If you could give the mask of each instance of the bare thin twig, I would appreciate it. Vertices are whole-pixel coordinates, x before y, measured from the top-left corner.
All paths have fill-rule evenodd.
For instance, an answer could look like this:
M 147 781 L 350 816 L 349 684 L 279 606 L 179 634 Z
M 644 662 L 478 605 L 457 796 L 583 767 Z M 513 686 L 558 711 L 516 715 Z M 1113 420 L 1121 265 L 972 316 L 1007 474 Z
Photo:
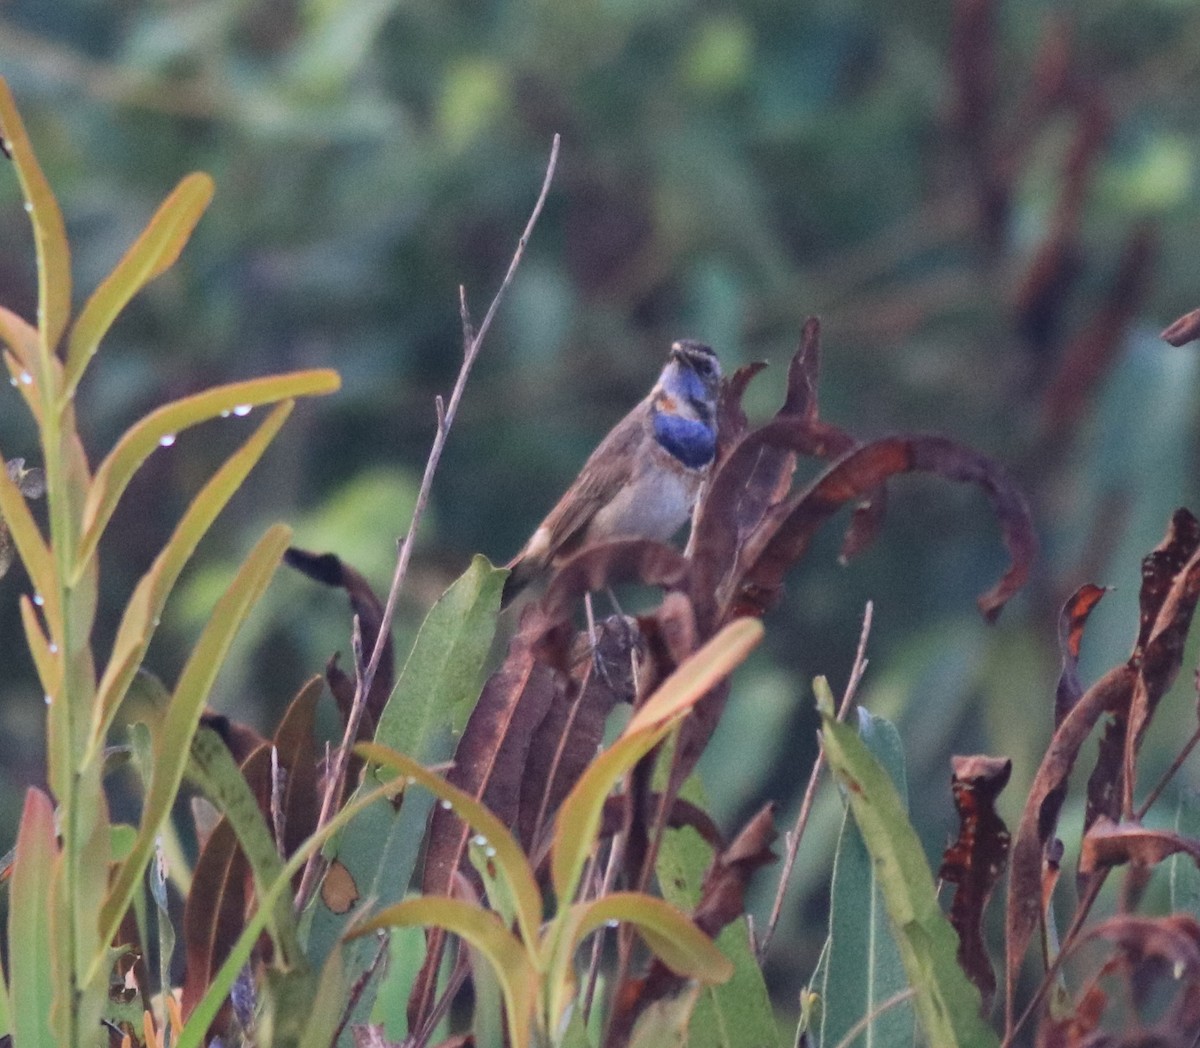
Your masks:
M 818 753 L 811 772 L 795 825 L 785 837 L 787 848 L 778 886 L 770 915 L 757 951 L 758 961 L 762 963 L 779 920 L 791 874 L 797 856 L 799 845 L 811 813 L 817 787 L 825 762 L 824 745 L 819 745 Z M 837 715 L 839 720 L 843 719 L 851 706 L 868 664 L 865 653 L 873 618 L 873 602 L 868 601 L 865 607 L 862 627 L 854 661 Z
M 389 635 L 399 594 L 407 573 L 418 527 L 427 505 L 433 480 L 470 373 L 502 300 L 511 283 L 545 203 L 556 170 L 561 136 L 555 134 L 541 189 L 503 279 L 478 329 L 472 333 L 466 309 L 465 291 L 460 287 L 460 303 L 463 322 L 464 358 L 448 402 L 437 413 L 437 427 L 407 533 L 400 546 L 396 565 L 370 659 L 356 676 L 355 698 L 341 744 L 334 754 L 315 832 L 319 832 L 332 817 L 337 799 L 340 795 L 352 746 L 357 735 L 365 700 L 374 681 Z M 306 865 L 296 900 L 297 912 L 303 909 L 314 890 L 319 864 L 319 853 L 315 852 Z
M 1151 791 L 1141 806 L 1134 815 L 1134 821 L 1141 822 L 1174 776 L 1180 769 L 1200 740 L 1200 727 L 1192 735 L 1159 781 Z

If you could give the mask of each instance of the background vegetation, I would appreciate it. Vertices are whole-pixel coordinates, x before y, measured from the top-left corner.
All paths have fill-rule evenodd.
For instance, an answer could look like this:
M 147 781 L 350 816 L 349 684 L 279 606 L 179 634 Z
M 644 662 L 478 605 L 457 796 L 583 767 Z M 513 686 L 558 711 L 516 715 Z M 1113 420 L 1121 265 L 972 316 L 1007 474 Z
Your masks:
M 199 620 L 267 521 L 288 519 L 300 546 L 336 550 L 383 588 L 434 427 L 433 394 L 447 391 L 459 364 L 458 284 L 479 308 L 498 282 L 537 188 L 553 131 L 563 133 L 563 154 L 546 212 L 477 370 L 449 445 L 398 626 L 404 651 L 421 613 L 478 550 L 501 562 L 514 552 L 602 434 L 650 384 L 670 340 L 685 334 L 714 344 L 728 367 L 763 358 L 775 365 L 750 388 L 750 410 L 773 412 L 804 315 L 820 313 L 824 327 L 823 413 L 863 438 L 899 429 L 937 429 L 1007 462 L 1031 498 L 1044 544 L 1033 585 L 993 630 L 980 621 L 972 600 L 999 571 L 995 526 L 978 494 L 918 480 L 894 484 L 888 525 L 875 548 L 842 570 L 833 532 L 793 579 L 705 760 L 714 809 L 731 824 L 765 796 L 791 798 L 811 765 L 816 723 L 807 683 L 816 672 L 845 679 L 866 599 L 876 602 L 864 703 L 899 723 L 917 826 L 934 848 L 950 833 L 949 751 L 1005 752 L 1015 766 L 1000 812 L 1014 816 L 1050 728 L 1057 659 L 1055 617 L 1065 595 L 1086 580 L 1120 587 L 1094 614 L 1084 651 L 1084 679 L 1125 656 L 1134 629 L 1139 557 L 1157 542 L 1175 505 L 1195 504 L 1196 358 L 1157 341 L 1158 329 L 1196 303 L 1200 11 L 1172 0 L 1053 5 L 1028 2 L 661 4 L 394 3 L 387 0 L 210 0 L 202 3 L 11 0 L 0 8 L 0 60 L 66 214 L 79 287 L 93 287 L 186 170 L 212 172 L 218 194 L 179 265 L 136 300 L 106 341 L 106 366 L 89 375 L 78 401 L 82 427 L 102 447 L 149 406 L 219 381 L 302 367 L 335 366 L 345 381 L 340 395 L 304 404 L 206 543 L 149 661 L 172 678 Z M 217 706 L 268 728 L 300 682 L 347 642 L 343 604 L 299 577 L 279 577 L 218 689 Z M 101 593 L 127 593 L 197 482 L 249 432 L 236 418 L 156 452 L 111 532 Z M 21 788 L 40 775 L 41 695 L 20 641 L 17 570 L 0 583 L 0 838 L 13 839 Z M 824 936 L 825 851 L 840 817 L 829 795 L 801 855 L 801 872 L 772 959 L 779 985 L 795 992 Z M 0 301 L 32 318 L 36 291 L 29 234 L 14 179 L 0 181 Z M 1190 734 L 1195 712 L 1184 680 L 1153 729 L 1165 738 Z M 34 448 L 13 394 L 0 406 L 0 445 L 15 455 Z M 118 612 L 101 604 L 101 650 Z

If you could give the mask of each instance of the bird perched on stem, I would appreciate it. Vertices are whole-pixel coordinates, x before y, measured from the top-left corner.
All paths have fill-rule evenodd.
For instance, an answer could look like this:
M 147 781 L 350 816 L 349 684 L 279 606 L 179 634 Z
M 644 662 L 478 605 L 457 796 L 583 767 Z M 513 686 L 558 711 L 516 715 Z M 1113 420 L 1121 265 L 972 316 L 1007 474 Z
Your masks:
M 611 430 L 585 463 L 579 475 L 508 567 L 511 571 L 503 589 L 502 605 L 507 605 L 526 585 L 586 545 L 618 538 L 669 539 L 688 520 L 714 458 L 717 444 L 716 410 L 721 374 L 719 361 L 711 348 L 696 341 L 680 340 L 672 343 L 668 360 L 651 392 Z

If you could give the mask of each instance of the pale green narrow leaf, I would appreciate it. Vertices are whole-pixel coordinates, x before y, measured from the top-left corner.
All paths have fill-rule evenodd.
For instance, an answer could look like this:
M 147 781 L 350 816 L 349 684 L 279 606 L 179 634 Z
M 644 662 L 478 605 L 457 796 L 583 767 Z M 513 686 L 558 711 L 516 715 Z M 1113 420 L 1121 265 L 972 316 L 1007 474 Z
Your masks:
M 53 806 L 48 796 L 37 789 L 28 789 L 17 840 L 10 893 L 8 927 L 11 1010 L 11 1025 L 16 1048 L 55 1048 L 57 1041 L 51 1026 L 50 1015 L 56 991 L 64 997 L 59 1004 L 68 1008 L 69 986 L 55 978 L 51 932 L 51 888 L 57 851 Z
M 335 948 L 330 953 L 323 967 L 315 995 L 298 1048 L 327 1048 L 332 1043 L 346 1005 L 347 990 L 341 948 Z
M 510 1026 L 511 1044 L 530 1045 L 530 1036 L 537 996 L 537 973 L 530 955 L 520 941 L 510 932 L 496 915 L 479 907 L 459 900 L 438 896 L 427 896 L 404 901 L 386 908 L 373 918 L 356 927 L 351 936 L 358 937 L 379 929 L 417 925 L 439 927 L 462 938 L 488 959 L 501 985 Z
M 69 337 L 64 379 L 64 393 L 68 396 L 74 391 L 86 367 L 112 323 L 133 297 L 147 284 L 155 279 L 175 262 L 212 197 L 215 186 L 210 176 L 200 173 L 186 175 L 162 204 L 148 225 L 110 274 L 90 297 L 73 327 Z
M 209 728 L 201 727 L 196 731 L 191 744 L 189 774 L 230 823 L 251 869 L 257 897 L 262 897 L 268 886 L 281 875 L 283 865 L 273 835 L 245 778 L 222 739 Z M 302 968 L 307 965 L 298 940 L 295 915 L 286 897 L 273 910 L 268 926 L 284 967 Z M 323 685 L 321 678 L 315 678 L 315 687 L 319 690 Z
M 629 1048 L 694 1048 L 695 1043 L 694 1036 L 689 1036 L 689 1027 L 702 990 L 699 983 L 688 987 L 675 996 L 654 1002 L 639 1015 L 629 1039 Z M 749 1039 L 742 1039 L 742 1043 L 760 1048 L 760 1043 Z
M 138 838 L 129 858 L 119 865 L 101 914 L 102 943 L 111 942 L 129 905 L 150 856 L 154 839 L 167 819 L 183 778 L 193 737 L 208 696 L 235 635 L 246 615 L 263 593 L 290 540 L 290 529 L 277 524 L 257 543 L 216 605 L 181 674 L 155 744 L 154 763 L 151 782 L 146 794 Z M 104 964 L 103 956 L 95 957 L 93 967 Z
M 735 1048 L 750 1043 L 759 1048 L 780 1048 L 780 1035 L 762 971 L 751 947 L 746 919 L 741 918 L 725 928 L 717 938 L 718 947 L 734 966 L 733 976 L 726 982 L 703 987 L 693 1011 L 688 1043 L 690 1048 Z M 656 869 L 663 896 L 679 908 L 690 911 L 699 900 L 704 876 L 712 860 L 713 850 L 692 827 L 666 831 L 660 846 Z M 680 796 L 704 809 L 708 807 L 698 775 L 693 775 L 683 785 Z
M 835 855 L 831 891 L 828 951 L 821 991 L 824 1003 L 820 1041 L 824 1045 L 839 1045 L 852 1027 L 909 984 L 891 928 L 873 863 L 854 820 L 847 808 Z M 902 744 L 895 728 L 889 722 L 858 707 L 859 733 L 863 742 L 887 772 L 896 789 L 902 808 L 907 812 L 907 792 Z M 916 1033 L 911 1003 L 906 1002 L 882 1013 L 852 1042 L 858 1048 L 912 1045 Z
M 356 745 L 355 751 L 367 760 L 397 772 L 411 784 L 419 784 L 432 793 L 495 849 L 494 862 L 508 884 L 516 911 L 517 921 L 523 940 L 531 945 L 537 943 L 542 915 L 541 895 L 524 852 L 503 823 L 477 799 L 428 770 L 407 756 L 374 743 Z
M 992 1048 L 1000 1041 L 980 1016 L 980 993 L 963 973 L 956 960 L 958 936 L 937 904 L 932 874 L 918 838 L 888 774 L 871 755 L 855 730 L 823 713 L 822 724 L 825 750 L 829 764 L 846 790 L 851 809 L 876 868 L 879 883 L 926 1040 L 942 1048 Z
M 90 558 L 120 498 L 134 474 L 165 437 L 169 439 L 197 424 L 220 416 L 223 412 L 244 414 L 255 406 L 302 396 L 330 393 L 339 388 L 340 380 L 335 371 L 320 369 L 271 376 L 219 386 L 160 407 L 144 417 L 128 429 L 98 468 L 88 492 L 83 514 L 83 535 L 80 545 L 77 571 Z
M 484 557 L 475 557 L 467 571 L 446 590 L 426 616 L 377 727 L 374 740 L 429 766 L 452 756 L 455 731 L 461 731 L 479 692 L 479 680 L 494 637 L 504 571 L 493 568 Z M 427 793 L 408 794 L 399 810 L 389 803 L 379 803 L 350 825 L 330 850 L 363 894 L 387 903 L 401 899 L 411 880 L 432 801 Z M 346 930 L 348 915 L 335 913 L 316 895 L 307 946 L 314 963 L 319 963 Z M 368 964 L 371 944 L 357 943 L 348 947 L 347 966 L 353 967 L 356 959 Z M 372 770 L 359 788 L 360 794 L 379 781 Z M 362 1015 L 369 1011 L 374 984 L 363 994 Z
M 552 884 L 560 907 L 569 904 L 596 838 L 605 800 L 618 781 L 669 732 L 673 725 L 718 682 L 730 673 L 760 640 L 764 632 L 760 621 L 742 618 L 726 626 L 672 673 L 631 719 L 620 739 L 592 762 L 565 799 L 556 818 L 551 859 Z
M 144 576 L 140 579 L 126 607 L 114 641 L 112 653 L 100 680 L 94 705 L 90 742 L 92 755 L 103 746 L 114 715 L 141 663 L 167 599 L 184 567 L 216 518 L 259 460 L 289 415 L 294 402 L 289 400 L 275 407 L 254 433 L 220 468 L 193 499 L 168 542 Z
M 64 221 L 56 200 L 35 155 L 7 83 L 0 77 L 0 131 L 8 145 L 32 222 L 36 249 L 39 296 L 40 326 L 47 364 L 65 329 L 70 312 L 71 290 L 70 264 Z

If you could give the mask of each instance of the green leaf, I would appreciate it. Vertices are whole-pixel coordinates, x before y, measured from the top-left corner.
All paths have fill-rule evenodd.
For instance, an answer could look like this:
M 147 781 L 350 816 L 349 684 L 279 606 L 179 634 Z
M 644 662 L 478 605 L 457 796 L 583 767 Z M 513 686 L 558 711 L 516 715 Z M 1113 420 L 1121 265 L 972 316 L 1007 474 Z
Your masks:
M 0 131 L 8 145 L 32 222 L 37 259 L 39 315 L 45 357 L 48 361 L 65 329 L 70 312 L 71 290 L 70 264 L 64 221 L 56 200 L 35 155 L 7 83 L 0 77 Z M 39 375 L 39 379 L 45 381 L 47 377 Z
M 822 713 L 825 752 L 831 768 L 845 788 L 853 815 L 877 870 L 878 879 L 914 999 L 917 1015 L 928 1043 L 944 1048 L 991 1048 L 1000 1042 L 980 1016 L 981 995 L 956 963 L 957 935 L 937 904 L 932 874 L 920 843 L 889 776 L 873 757 L 854 729 Z
M 373 918 L 356 927 L 350 937 L 358 937 L 379 929 L 414 925 L 439 927 L 460 937 L 487 958 L 500 982 L 510 1026 L 511 1044 L 529 1045 L 538 987 L 537 973 L 527 948 L 506 927 L 494 913 L 460 900 L 437 896 L 427 896 L 401 902 L 386 908 Z
M 57 851 L 53 804 L 45 793 L 32 788 L 27 791 L 17 840 L 9 902 L 8 933 L 11 1007 L 11 1027 L 17 1048 L 54 1048 L 59 1042 L 51 1023 L 51 1012 L 57 990 L 60 1008 L 70 1007 L 68 983 L 56 977 L 53 955 L 51 920 L 51 895 Z
M 478 555 L 467 570 L 445 591 L 426 616 L 377 726 L 374 740 L 429 766 L 452 756 L 455 732 L 460 732 L 479 693 L 479 679 L 493 641 L 504 573 Z M 432 799 L 426 794 L 407 795 L 399 811 L 389 803 L 379 803 L 350 825 L 330 850 L 364 894 L 386 903 L 402 899 L 415 869 Z M 314 902 L 308 948 L 315 963 L 325 956 L 345 931 L 349 917 L 323 906 L 319 894 Z M 347 966 L 369 962 L 369 944 L 359 944 L 358 951 L 347 954 Z M 374 984 L 363 994 L 362 1007 L 365 1015 L 378 988 Z M 372 770 L 364 779 L 359 792 L 378 782 Z
M 511 893 L 522 938 L 530 947 L 538 941 L 542 914 L 541 895 L 524 852 L 503 823 L 478 800 L 454 786 L 405 755 L 374 743 L 363 743 L 355 747 L 356 752 L 367 760 L 397 772 L 411 784 L 420 784 L 454 810 L 455 814 L 480 834 L 495 851 L 494 860 Z
M 311 1009 L 308 1014 L 303 1035 L 299 1042 L 299 1048 L 328 1048 L 332 1043 L 346 1005 L 347 990 L 341 949 L 334 949 L 330 953 L 323 967 Z
M 154 840 L 169 815 L 179 789 L 201 713 L 229 647 L 244 618 L 263 593 L 290 539 L 290 530 L 277 524 L 254 547 L 221 599 L 217 603 L 180 676 L 156 742 L 151 783 L 147 791 L 137 841 L 129 858 L 119 866 L 101 913 L 101 942 L 110 943 L 130 902 L 150 856 Z M 102 955 L 93 960 L 93 970 L 104 961 Z
M 689 1036 L 689 1027 L 703 988 L 695 983 L 675 996 L 653 1002 L 639 1015 L 629 1039 L 629 1048 L 667 1048 L 672 1045 L 682 1048 L 693 1048 L 695 1043 L 694 1036 Z M 760 1048 L 759 1043 L 750 1038 L 743 1038 L 742 1043 Z
M 143 659 L 165 604 L 180 574 L 204 535 L 264 453 L 292 410 L 293 401 L 286 401 L 274 409 L 245 443 L 231 455 L 191 502 L 171 537 L 150 568 L 139 581 L 125 608 L 113 645 L 112 653 L 99 683 L 93 708 L 90 747 L 93 755 L 103 746 L 113 718 Z
M 730 623 L 675 670 L 636 713 L 617 742 L 597 757 L 588 767 L 561 805 L 555 824 L 551 861 L 552 884 L 560 907 L 570 903 L 599 829 L 604 802 L 618 781 L 657 744 L 708 690 L 732 671 L 761 639 L 764 629 L 758 620 L 746 618 Z
M 268 886 L 281 875 L 283 866 L 275 841 L 246 779 L 223 740 L 213 730 L 201 727 L 195 734 L 191 742 L 189 773 L 197 782 L 205 794 L 229 821 L 252 871 L 256 894 L 261 897 Z M 268 927 L 279 952 L 279 963 L 286 968 L 306 968 L 307 964 L 299 945 L 295 916 L 289 901 L 285 898 L 274 907 Z M 322 687 L 319 677 L 315 686 Z
M 162 204 L 148 225 L 110 274 L 90 297 L 73 327 L 69 337 L 64 378 L 64 395 L 69 396 L 73 393 L 86 367 L 112 323 L 129 302 L 144 286 L 158 277 L 175 262 L 215 192 L 213 181 L 207 174 L 193 173 L 186 176 Z
M 728 1048 L 748 1044 L 761 1048 L 780 1048 L 780 1035 L 761 968 L 751 947 L 746 920 L 742 918 L 722 930 L 716 941 L 719 949 L 733 963 L 734 973 L 728 981 L 703 988 L 694 1008 L 688 1040 L 689 1048 Z M 663 896 L 677 907 L 690 911 L 699 900 L 704 877 L 712 860 L 713 850 L 692 827 L 665 832 L 660 848 L 656 869 Z M 682 785 L 681 796 L 702 808 L 708 808 L 699 777 L 694 774 Z
M 88 491 L 83 513 L 83 532 L 75 570 L 80 573 L 93 553 L 121 497 L 132 477 L 161 441 L 197 424 L 218 417 L 224 412 L 242 413 L 255 406 L 301 396 L 323 394 L 335 391 L 341 385 L 337 372 L 320 369 L 265 377 L 216 387 L 162 406 L 144 417 L 128 429 L 98 468 Z
M 858 1022 L 876 1010 L 880 1004 L 907 988 L 908 982 L 887 914 L 874 866 L 855 821 L 847 809 L 835 855 L 831 889 L 828 953 L 821 992 L 825 1005 L 822 1018 L 821 1044 L 837 1046 Z M 858 707 L 859 734 L 866 747 L 888 773 L 903 809 L 907 812 L 907 793 L 902 743 L 893 724 Z M 852 1042 L 861 1048 L 913 1044 L 915 1029 L 911 1003 L 905 1002 L 882 1013 Z

